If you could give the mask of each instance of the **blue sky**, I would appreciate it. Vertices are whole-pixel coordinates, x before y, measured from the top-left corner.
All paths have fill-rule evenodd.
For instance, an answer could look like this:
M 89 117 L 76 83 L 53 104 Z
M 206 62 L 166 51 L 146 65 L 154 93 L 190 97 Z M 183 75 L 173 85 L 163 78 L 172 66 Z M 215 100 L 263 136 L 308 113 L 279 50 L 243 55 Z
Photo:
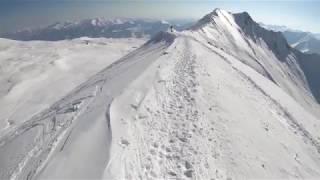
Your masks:
M 297 29 L 320 33 L 320 28 L 319 18 L 320 16 L 320 1 L 304 1 L 300 0 L 290 1 L 252 1 L 244 0 L 234 1 L 230 0 L 226 1 L 212 1 L 204 0 L 200 1 L 190 0 L 185 1 L 179 0 L 139 0 L 135 1 L 121 0 L 120 1 L 96 0 L 0 0 L 0 32 L 16 30 L 27 27 L 36 27 L 51 24 L 58 21 L 77 20 L 98 17 L 133 17 L 144 18 L 167 19 L 198 19 L 210 12 L 215 8 L 220 8 L 235 12 L 247 11 L 252 16 L 254 20 L 268 24 L 283 25 Z

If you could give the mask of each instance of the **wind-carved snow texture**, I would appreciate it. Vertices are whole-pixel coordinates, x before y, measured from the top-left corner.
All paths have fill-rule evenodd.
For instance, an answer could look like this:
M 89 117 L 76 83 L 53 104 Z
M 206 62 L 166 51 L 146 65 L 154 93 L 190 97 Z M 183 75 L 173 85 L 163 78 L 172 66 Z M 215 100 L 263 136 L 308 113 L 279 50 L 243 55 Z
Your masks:
M 106 68 L 45 111 L 5 133 L 0 137 L 1 178 L 21 179 L 74 178 L 97 179 L 240 179 L 246 178 L 251 179 L 267 178 L 271 179 L 286 178 L 291 179 L 320 178 L 320 161 L 319 106 L 316 102 L 306 77 L 305 67 L 301 67 L 299 62 L 306 56 L 296 53 L 291 48 L 286 58 L 281 60 L 262 38 L 256 41 L 246 34 L 235 21 L 234 15 L 222 10 L 216 10 L 207 16 L 210 21 L 201 20 L 190 30 L 182 32 L 162 32 L 141 47 Z
M 113 97 L 120 93 L 122 89 L 152 61 L 152 57 L 157 56 L 162 53 L 161 50 L 167 44 L 160 42 L 154 45 L 140 47 L 140 50 L 128 55 L 114 63 L 100 73 L 93 77 L 59 101 L 46 110 L 40 113 L 23 123 L 9 129 L 3 133 L 0 140 L 1 178 L 6 179 L 63 178 L 98 178 L 102 176 L 105 167 L 108 160 L 109 142 L 111 137 L 109 132 L 108 121 L 108 116 L 106 112 Z
M 7 165 L 7 167 L 2 167 L 3 170 L 9 170 L 1 174 L 2 178 L 6 178 L 10 177 L 11 179 L 24 178 L 29 179 L 33 177 L 41 167 L 42 162 L 45 162 L 50 155 L 50 150 L 56 148 L 58 141 L 66 135 L 65 141 L 67 141 L 69 136 L 72 131 L 72 122 L 77 119 L 91 102 L 90 99 L 96 95 L 98 86 L 96 86 L 92 94 L 83 94 L 83 97 L 76 99 L 72 99 L 71 103 L 55 105 L 48 110 L 32 118 L 28 121 L 17 127 L 13 128 L 3 136 L 1 138 L 1 159 L 2 165 Z M 10 167 L 9 164 L 15 164 L 17 163 L 19 167 Z M 65 142 L 59 150 L 62 151 L 66 142 Z M 8 152 L 16 148 L 18 151 L 13 152 Z M 28 152 L 25 156 L 21 156 L 24 152 Z M 20 158 L 15 158 L 20 156 Z
M 23 122 L 50 106 L 89 78 L 126 54 L 134 50 L 146 41 L 142 39 L 109 39 L 101 38 L 97 39 L 83 38 L 72 40 L 67 40 L 56 42 L 35 41 L 29 42 L 22 42 L 3 39 L 0 39 L 0 108 L 0 131 L 10 128 Z

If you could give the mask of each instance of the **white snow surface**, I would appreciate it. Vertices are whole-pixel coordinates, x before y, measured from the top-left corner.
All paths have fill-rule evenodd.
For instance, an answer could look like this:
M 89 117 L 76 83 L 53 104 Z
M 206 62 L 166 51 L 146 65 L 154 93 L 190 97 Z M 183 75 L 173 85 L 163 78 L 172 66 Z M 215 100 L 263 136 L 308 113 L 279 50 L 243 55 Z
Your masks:
M 122 179 L 149 178 L 154 179 L 189 178 L 198 179 L 287 178 L 319 178 L 319 120 L 308 112 L 290 96 L 272 82 L 237 59 L 216 48 L 207 47 L 187 36 L 180 35 L 171 46 L 173 50 L 156 62 L 127 88 L 125 92 L 113 101 L 111 109 L 112 145 L 110 160 L 105 172 L 105 179 Z
M 47 108 L 81 83 L 127 53 L 134 50 L 146 41 L 142 39 L 108 39 L 102 38 L 98 39 L 82 38 L 80 39 L 70 40 L 55 42 L 45 42 L 41 41 L 23 42 L 0 39 L 0 88 L 0 131 L 12 124 L 19 124 L 45 108 Z
M 125 56 L 90 78 L 52 106 L 19 125 L 8 129 L 0 138 L 0 179 L 166 179 L 287 179 L 320 178 L 320 135 L 319 106 L 315 101 L 311 94 L 303 73 L 299 68 L 296 57 L 287 49 L 276 54 L 269 46 L 264 38 L 274 38 L 271 33 L 264 36 L 264 31 L 258 28 L 253 31 L 263 33 L 250 36 L 237 24 L 235 19 L 248 19 L 246 14 L 234 15 L 218 9 L 203 18 L 192 29 L 179 33 L 162 32 L 138 49 Z M 268 40 L 277 42 L 279 48 L 283 46 L 281 39 Z M 279 58 L 285 50 L 289 52 L 283 60 Z

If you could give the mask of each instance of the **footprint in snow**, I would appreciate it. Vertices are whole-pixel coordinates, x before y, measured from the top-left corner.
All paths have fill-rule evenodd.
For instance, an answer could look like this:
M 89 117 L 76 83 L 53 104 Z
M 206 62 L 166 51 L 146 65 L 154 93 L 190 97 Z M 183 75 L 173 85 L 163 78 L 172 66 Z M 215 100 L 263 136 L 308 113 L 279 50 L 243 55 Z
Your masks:
M 128 146 L 130 144 L 128 140 L 124 139 L 123 140 L 122 138 L 120 143 L 125 146 Z
M 193 170 L 188 170 L 184 172 L 184 175 L 189 178 L 193 178 L 192 177 Z

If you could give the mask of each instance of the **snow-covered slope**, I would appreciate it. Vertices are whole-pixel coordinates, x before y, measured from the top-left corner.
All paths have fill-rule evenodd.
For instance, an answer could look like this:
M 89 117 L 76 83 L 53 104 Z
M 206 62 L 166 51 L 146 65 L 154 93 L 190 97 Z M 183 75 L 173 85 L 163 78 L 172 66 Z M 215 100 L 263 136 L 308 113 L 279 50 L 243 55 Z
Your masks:
M 43 179 L 47 178 L 60 179 L 82 178 L 87 179 L 203 179 L 316 178 L 320 178 L 320 135 L 319 106 L 314 99 L 307 74 L 299 61 L 307 56 L 290 48 L 281 34 L 264 30 L 253 21 L 247 13 L 233 14 L 217 9 L 202 19 L 189 30 L 175 33 L 161 32 L 144 45 L 98 73 L 48 109 L 36 115 L 21 125 L 13 127 L 0 135 L 0 177 L 15 179 Z
M 108 112 L 108 107 L 114 97 L 141 72 L 145 69 L 148 64 L 158 57 L 162 55 L 162 48 L 166 47 L 166 44 L 153 42 L 157 44 L 151 42 L 114 63 L 107 68 L 91 78 L 53 105 L 30 118 L 25 119 L 24 123 L 14 125 L 1 132 L 0 145 L 0 179 L 21 179 L 36 178 L 42 171 L 40 178 L 48 177 L 51 178 L 84 178 L 89 179 L 101 177 L 104 169 L 108 160 L 109 142 L 112 136 L 107 124 Z M 107 59 L 108 51 L 98 52 Z M 85 65 L 81 68 L 87 68 Z M 18 110 L 15 114 L 19 114 Z
M 224 51 L 188 36 L 181 34 L 176 39 L 168 51 L 167 55 L 156 62 L 128 87 L 121 96 L 115 99 L 111 106 L 110 114 L 112 134 L 112 142 L 110 160 L 105 172 L 105 179 L 116 179 L 147 178 L 156 179 L 187 178 L 198 179 L 287 178 L 319 178 L 319 134 L 318 129 L 320 124 L 319 119 L 312 115 L 284 91 L 271 81 L 237 59 Z
M 11 32 L 0 35 L 0 37 L 12 39 L 17 40 L 22 40 L 26 41 L 31 40 L 47 40 L 52 41 L 77 38 L 85 36 L 95 38 L 99 37 L 114 38 L 131 38 L 133 37 L 142 38 L 140 37 L 147 38 L 154 35 L 160 31 L 166 31 L 171 25 L 166 21 L 140 19 L 122 18 L 114 19 L 97 18 L 93 19 L 88 19 L 77 22 L 72 22 L 56 23 L 45 27 L 33 29 L 28 29 L 22 30 L 15 32 Z M 178 25 L 174 27 L 177 29 L 182 29 L 186 26 L 182 25 Z
M 141 45 L 145 41 L 142 39 L 96 39 L 83 38 L 70 41 L 48 42 L 23 42 L 0 39 L 0 120 L 0 131 L 10 125 L 14 126 L 26 120 L 35 114 L 47 108 L 81 83 L 98 72 L 103 68 Z
M 237 14 L 231 14 L 225 11 L 217 9 L 200 20 L 197 24 L 192 27 L 192 31 L 188 33 L 192 36 L 200 37 L 201 41 L 213 46 L 218 47 L 241 60 L 244 63 L 248 65 L 272 81 L 283 89 L 300 103 L 307 106 L 313 104 L 316 94 L 312 94 L 310 86 L 313 82 L 308 81 L 309 79 L 303 71 L 300 65 L 301 61 L 307 60 L 307 55 L 301 55 L 296 51 L 290 47 L 281 33 L 267 30 L 261 27 L 255 22 L 251 18 L 246 12 Z M 309 110 L 315 109 L 317 112 L 318 106 L 313 106 Z M 316 58 L 320 59 L 317 55 Z

